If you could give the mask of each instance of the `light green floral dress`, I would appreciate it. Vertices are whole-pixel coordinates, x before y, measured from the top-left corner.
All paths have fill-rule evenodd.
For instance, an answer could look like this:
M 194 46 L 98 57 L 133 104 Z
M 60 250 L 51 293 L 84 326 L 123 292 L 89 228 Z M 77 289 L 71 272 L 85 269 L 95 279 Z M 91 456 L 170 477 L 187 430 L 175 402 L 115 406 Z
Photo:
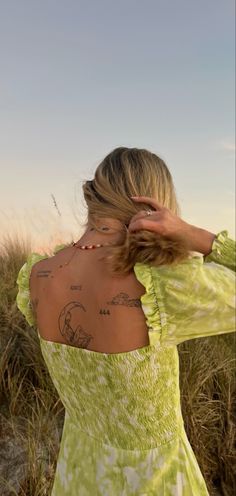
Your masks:
M 213 242 L 212 251 L 207 257 L 193 256 L 175 267 L 165 266 L 155 267 L 138 263 L 134 267 L 135 276 L 147 289 L 141 300 L 149 331 L 150 345 L 133 351 L 112 354 L 108 354 L 46 341 L 39 336 L 42 352 L 52 380 L 65 407 L 65 419 L 58 458 L 52 496 L 207 496 L 208 491 L 194 453 L 185 432 L 180 403 L 178 344 L 189 339 L 235 332 L 235 241 L 229 238 L 227 231 L 221 231 Z M 29 278 L 32 266 L 38 261 L 49 256 L 31 253 L 19 273 L 17 280 L 18 285 L 17 304 L 30 325 L 36 325 L 29 300 Z M 55 247 L 55 253 L 66 245 Z

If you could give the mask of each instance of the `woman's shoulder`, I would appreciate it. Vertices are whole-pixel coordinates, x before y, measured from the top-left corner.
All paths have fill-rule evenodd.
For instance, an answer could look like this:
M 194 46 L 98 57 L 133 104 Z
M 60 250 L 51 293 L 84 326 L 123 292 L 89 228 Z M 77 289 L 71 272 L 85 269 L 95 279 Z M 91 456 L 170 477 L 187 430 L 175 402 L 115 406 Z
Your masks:
M 35 322 L 31 307 L 30 300 L 30 282 L 34 273 L 39 270 L 39 275 L 43 277 L 49 269 L 53 257 L 55 256 L 65 248 L 69 245 L 65 244 L 61 244 L 55 246 L 52 250 L 48 250 L 48 252 L 41 253 L 36 251 L 30 252 L 27 257 L 26 260 L 19 270 L 16 281 L 18 289 L 16 300 L 16 304 L 19 309 L 25 316 L 29 324 L 34 325 Z
M 164 277 L 164 278 L 173 276 L 180 274 L 185 274 L 192 271 L 192 267 L 202 265 L 204 262 L 202 255 L 190 255 L 189 257 L 182 261 L 177 264 L 165 264 L 157 266 L 149 264 L 140 263 L 136 263 L 133 269 L 137 278 L 142 282 L 142 281 L 150 284 L 154 277 Z
M 42 253 L 35 251 L 29 253 L 25 262 L 19 271 L 17 279 L 17 284 L 23 280 L 27 283 L 27 279 L 29 280 L 32 272 L 39 268 L 41 266 L 45 265 L 50 265 L 51 261 L 60 253 L 62 255 L 70 245 L 63 243 L 64 244 L 59 244 L 48 250 Z
M 21 312 L 25 317 L 27 321 L 30 325 L 35 325 L 35 319 L 32 310 L 30 302 L 30 279 L 32 271 L 32 268 L 42 260 L 48 258 L 48 254 L 42 254 L 35 252 L 31 252 L 27 257 L 26 261 L 20 269 L 18 273 L 16 282 L 18 287 L 18 290 L 16 298 L 16 302 L 17 306 Z
M 201 256 L 192 256 L 191 257 L 175 265 L 163 265 L 155 266 L 150 264 L 136 263 L 133 269 L 136 277 L 140 283 L 144 286 L 145 292 L 141 298 L 142 307 L 146 318 L 149 329 L 150 344 L 155 344 L 159 340 L 161 336 L 167 334 L 166 301 L 166 290 L 169 285 L 174 284 L 174 291 L 179 291 L 179 288 L 185 280 L 190 280 L 195 268 L 204 262 Z M 171 299 L 171 294 L 168 294 L 168 299 Z

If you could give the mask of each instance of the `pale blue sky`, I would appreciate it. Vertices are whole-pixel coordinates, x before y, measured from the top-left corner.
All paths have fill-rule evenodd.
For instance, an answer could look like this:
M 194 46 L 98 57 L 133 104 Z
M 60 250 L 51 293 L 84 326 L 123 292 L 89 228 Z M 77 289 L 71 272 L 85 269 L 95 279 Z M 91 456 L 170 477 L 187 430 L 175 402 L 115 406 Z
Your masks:
M 235 237 L 234 207 L 235 203 L 234 170 L 235 143 L 234 138 L 234 86 L 235 82 L 234 51 L 234 0 L 228 0 L 155 0 L 118 0 L 77 0 L 0 1 L 0 60 L 1 68 L 0 91 L 0 168 L 1 172 L 0 201 L 0 231 L 16 230 L 23 235 L 25 229 L 38 242 L 57 236 L 78 232 L 73 212 L 80 218 L 82 180 L 91 178 L 98 162 L 116 146 L 144 147 L 160 155 L 166 162 L 173 176 L 183 216 L 186 221 L 214 232 L 226 229 Z M 55 195 L 62 217 L 58 216 L 52 202 L 51 193 Z

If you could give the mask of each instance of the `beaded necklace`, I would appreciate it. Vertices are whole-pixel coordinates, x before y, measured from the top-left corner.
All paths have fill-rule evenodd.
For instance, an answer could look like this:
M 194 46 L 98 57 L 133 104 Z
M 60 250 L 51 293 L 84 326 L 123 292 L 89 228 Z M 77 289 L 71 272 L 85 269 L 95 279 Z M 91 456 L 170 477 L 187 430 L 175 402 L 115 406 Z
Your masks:
M 72 247 L 74 247 L 82 250 L 86 250 L 98 248 L 106 246 L 115 246 L 115 243 L 102 243 L 86 245 L 77 244 L 77 242 L 73 242 L 69 245 Z M 76 252 L 75 250 L 70 259 L 70 260 L 58 266 L 58 268 L 62 268 L 70 263 Z M 102 230 L 110 230 L 106 225 L 104 229 L 103 227 Z M 90 231 L 95 229 L 91 227 Z
M 106 243 L 100 244 L 102 243 L 97 244 L 83 245 L 79 245 L 75 242 L 71 242 L 73 243 L 71 245 L 76 247 L 77 248 L 84 250 L 85 249 L 93 249 L 101 247 L 110 245 L 114 245 L 114 243 Z M 103 226 L 100 228 L 104 231 L 108 231 L 111 229 L 107 226 Z M 94 231 L 95 229 L 92 227 L 90 230 L 90 231 Z
M 83 250 L 86 249 L 93 249 L 101 247 L 110 245 L 114 245 L 114 243 L 95 244 L 87 245 L 77 245 L 76 242 L 74 242 L 70 245 L 72 246 L 76 246 L 75 247 Z

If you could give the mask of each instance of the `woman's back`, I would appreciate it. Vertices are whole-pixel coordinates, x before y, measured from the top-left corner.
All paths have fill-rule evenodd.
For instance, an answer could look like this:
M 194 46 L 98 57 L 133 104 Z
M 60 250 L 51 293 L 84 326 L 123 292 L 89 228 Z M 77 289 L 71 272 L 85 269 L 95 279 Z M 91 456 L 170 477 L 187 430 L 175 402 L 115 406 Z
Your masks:
M 166 266 L 160 267 L 138 264 L 134 266 L 134 274 L 121 278 L 108 276 L 106 266 L 100 259 L 105 248 L 80 252 L 74 247 L 65 247 L 50 258 L 34 253 L 30 255 L 18 275 L 19 290 L 17 304 L 31 325 L 36 324 L 29 301 L 29 295 L 37 308 L 37 327 L 45 339 L 40 340 L 41 350 L 51 377 L 65 408 L 65 419 L 52 492 L 52 496 L 71 496 L 96 494 L 116 496 L 178 494 L 182 496 L 208 496 L 208 490 L 185 432 L 181 409 L 179 383 L 179 366 L 177 344 L 187 339 L 234 332 L 235 308 L 233 301 L 235 277 L 235 242 L 229 238 L 226 231 L 218 234 L 213 244 L 213 250 L 207 258 L 192 258 L 174 267 Z M 69 344 L 70 335 L 81 337 L 81 341 Z M 147 318 L 150 346 L 145 340 Z M 111 348 L 111 352 L 97 352 L 99 343 L 102 351 Z M 106 341 L 111 330 L 113 341 Z M 128 353 L 117 351 L 122 346 Z M 141 295 L 142 311 L 139 303 Z
M 120 277 L 111 276 L 105 262 L 102 258 L 107 247 L 100 248 L 93 250 L 80 250 L 73 247 L 68 247 L 58 252 L 53 258 L 40 261 L 33 269 L 31 277 L 31 290 L 33 303 L 36 304 L 38 330 L 43 339 L 105 353 L 116 353 L 128 351 L 143 347 L 149 344 L 148 330 L 141 306 L 140 297 L 145 291 L 143 285 L 137 280 L 133 271 L 128 275 Z M 64 264 L 71 259 L 68 265 Z

